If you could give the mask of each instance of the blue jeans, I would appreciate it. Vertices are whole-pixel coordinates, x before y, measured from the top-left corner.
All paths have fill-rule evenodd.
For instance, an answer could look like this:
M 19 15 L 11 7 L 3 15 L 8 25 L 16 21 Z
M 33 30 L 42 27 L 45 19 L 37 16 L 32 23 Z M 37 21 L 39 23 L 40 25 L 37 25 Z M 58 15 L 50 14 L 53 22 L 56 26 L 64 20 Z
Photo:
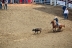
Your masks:
M 56 25 L 59 26 L 58 22 L 56 22 Z
M 15 3 L 19 3 L 19 0 L 14 0 Z
M 64 14 L 64 19 L 68 19 L 68 14 Z
M 28 0 L 24 0 L 27 2 L 24 3 L 28 3 Z
M 24 3 L 24 0 L 22 0 L 22 3 Z
M 0 4 L 0 9 L 2 9 L 2 4 Z
M 14 4 L 14 0 L 12 0 L 13 5 Z

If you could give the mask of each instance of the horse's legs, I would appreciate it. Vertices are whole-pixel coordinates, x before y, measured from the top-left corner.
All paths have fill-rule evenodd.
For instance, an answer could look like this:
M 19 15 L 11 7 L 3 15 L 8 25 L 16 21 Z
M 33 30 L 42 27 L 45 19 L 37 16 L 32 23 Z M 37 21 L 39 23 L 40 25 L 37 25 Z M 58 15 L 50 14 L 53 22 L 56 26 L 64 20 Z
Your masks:
M 53 31 L 54 33 L 54 28 L 52 29 Z
M 56 29 L 55 27 L 55 31 L 56 33 Z
M 53 28 L 53 32 L 56 32 L 56 28 Z

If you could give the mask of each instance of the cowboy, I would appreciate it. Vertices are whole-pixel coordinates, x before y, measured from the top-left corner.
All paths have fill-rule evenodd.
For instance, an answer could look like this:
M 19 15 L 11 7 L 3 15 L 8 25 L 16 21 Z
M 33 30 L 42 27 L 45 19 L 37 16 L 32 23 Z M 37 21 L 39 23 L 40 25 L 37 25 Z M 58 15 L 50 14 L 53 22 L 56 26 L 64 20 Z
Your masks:
M 58 21 L 58 17 L 56 15 L 54 19 L 56 22 L 57 27 L 59 27 Z

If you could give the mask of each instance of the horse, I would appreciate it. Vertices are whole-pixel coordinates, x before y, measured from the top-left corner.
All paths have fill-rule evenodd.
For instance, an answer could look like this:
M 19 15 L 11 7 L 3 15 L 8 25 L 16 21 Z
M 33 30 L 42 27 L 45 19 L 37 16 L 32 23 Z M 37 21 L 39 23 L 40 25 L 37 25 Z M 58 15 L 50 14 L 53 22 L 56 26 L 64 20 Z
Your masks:
M 59 24 L 59 26 L 57 26 L 55 21 L 53 19 L 51 22 L 53 28 L 53 32 L 56 32 L 56 29 L 58 29 L 58 31 L 62 31 L 61 30 L 63 26 L 65 29 L 65 25 Z

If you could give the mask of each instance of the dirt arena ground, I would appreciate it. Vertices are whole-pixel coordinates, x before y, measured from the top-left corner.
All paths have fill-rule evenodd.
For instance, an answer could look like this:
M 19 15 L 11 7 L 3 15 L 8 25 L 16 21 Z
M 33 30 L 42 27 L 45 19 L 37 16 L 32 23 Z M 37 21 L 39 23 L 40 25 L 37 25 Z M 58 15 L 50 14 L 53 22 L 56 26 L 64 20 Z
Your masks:
M 35 5 L 31 4 L 13 4 L 15 5 L 9 4 L 8 6 L 8 10 L 0 10 L 0 48 L 72 48 L 72 10 L 69 9 L 70 13 L 69 11 L 70 15 L 69 13 L 69 18 L 68 20 L 64 20 L 62 13 L 62 8 L 58 6 L 57 7 L 48 5 L 44 5 L 38 4 L 40 5 L 33 4 Z M 59 21 L 61 24 L 65 24 L 66 27 L 61 30 L 63 30 L 62 32 L 58 32 L 54 33 L 52 31 L 52 25 L 49 23 L 55 18 L 53 17 L 58 16 L 59 20 Z M 41 33 L 37 34 L 33 34 L 35 33 L 31 30 L 34 28 L 42 28 L 42 33 L 40 34 Z

